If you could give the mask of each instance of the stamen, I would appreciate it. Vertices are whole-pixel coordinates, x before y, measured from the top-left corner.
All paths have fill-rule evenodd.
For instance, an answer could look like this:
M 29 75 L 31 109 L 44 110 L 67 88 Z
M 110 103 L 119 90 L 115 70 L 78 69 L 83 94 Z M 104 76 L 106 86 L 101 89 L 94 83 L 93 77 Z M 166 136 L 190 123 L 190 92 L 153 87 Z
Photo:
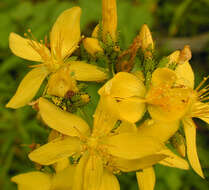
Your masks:
M 200 83 L 196 88 L 196 89 L 194 90 L 199 91 L 200 88 L 204 85 L 207 80 L 208 80 L 209 76 L 205 77 L 204 77 L 202 81 Z
M 201 104 L 197 103 L 198 104 L 194 105 L 194 110 L 192 110 L 192 116 L 195 117 L 203 117 L 208 118 L 209 116 L 209 104 L 207 103 L 199 103 Z
M 42 63 L 40 64 L 27 66 L 30 68 L 35 68 L 40 67 L 46 64 Z
M 199 96 L 200 100 L 204 99 L 205 98 L 209 95 L 209 91 L 208 91 L 203 94 Z
M 39 40 L 41 41 L 39 43 L 38 41 L 32 33 L 30 28 L 29 30 L 28 28 L 27 32 L 29 33 L 24 33 L 24 35 L 28 40 L 28 44 L 40 55 L 44 62 L 48 62 L 50 58 L 46 51 L 47 50 L 43 47 L 46 47 L 44 43 L 43 44 L 43 40 Z

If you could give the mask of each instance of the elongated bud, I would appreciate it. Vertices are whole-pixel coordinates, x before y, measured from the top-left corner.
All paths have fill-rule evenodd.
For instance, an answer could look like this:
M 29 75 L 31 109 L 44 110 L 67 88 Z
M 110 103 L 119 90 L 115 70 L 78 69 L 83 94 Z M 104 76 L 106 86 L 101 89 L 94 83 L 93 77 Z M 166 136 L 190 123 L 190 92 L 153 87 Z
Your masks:
M 152 57 L 152 50 L 154 49 L 154 45 L 151 33 L 147 25 L 145 23 L 142 27 L 139 36 L 140 34 L 141 45 L 142 51 L 143 51 L 146 58 Z
M 192 57 L 192 55 L 190 47 L 191 46 L 185 45 L 183 49 L 180 54 L 179 60 L 179 64 L 182 64 L 189 61 Z
M 184 157 L 185 157 L 186 153 L 185 139 L 184 138 L 181 134 L 177 132 L 172 138 L 172 143 L 173 145 L 181 156 Z
M 99 26 L 99 24 L 97 24 L 93 31 L 91 35 L 92 38 L 98 38 Z
M 116 35 L 117 27 L 117 9 L 116 0 L 103 0 L 102 3 L 102 17 L 103 35 L 103 40 L 105 41 L 107 35 L 109 34 L 111 37 L 113 41 L 117 41 L 117 33 Z
M 87 52 L 93 56 L 97 53 L 99 52 L 103 52 L 103 50 L 101 46 L 99 45 L 99 41 L 95 38 L 85 38 L 83 41 L 84 48 L 85 48 Z

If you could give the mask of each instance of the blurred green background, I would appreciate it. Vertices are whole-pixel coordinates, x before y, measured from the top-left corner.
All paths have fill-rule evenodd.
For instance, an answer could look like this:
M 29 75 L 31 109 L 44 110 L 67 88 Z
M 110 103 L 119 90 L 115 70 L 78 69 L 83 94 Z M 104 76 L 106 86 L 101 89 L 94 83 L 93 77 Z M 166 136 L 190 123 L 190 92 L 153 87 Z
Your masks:
M 49 34 L 50 29 L 57 17 L 62 11 L 78 4 L 82 9 L 81 25 L 84 36 L 89 36 L 92 30 L 101 18 L 101 0 L 0 0 L 0 190 L 12 190 L 16 189 L 16 185 L 10 182 L 11 176 L 28 171 L 34 170 L 34 166 L 27 157 L 27 154 L 31 149 L 27 146 L 33 143 L 45 143 L 47 135 L 47 129 L 39 121 L 35 119 L 36 113 L 29 107 L 25 107 L 17 110 L 5 109 L 5 104 L 14 93 L 20 81 L 29 70 L 28 68 L 29 62 L 21 59 L 11 54 L 8 45 L 8 36 L 10 32 L 16 32 L 21 35 L 29 28 L 38 39 L 43 39 L 44 36 Z M 200 81 L 202 77 L 207 75 L 209 70 L 209 0 L 200 0 L 196 1 L 188 0 L 118 0 L 118 10 L 120 38 L 121 47 L 128 47 L 134 37 L 138 32 L 142 24 L 146 23 L 150 26 L 156 45 L 162 55 L 166 56 L 175 49 L 181 49 L 186 43 L 191 46 L 193 53 L 193 58 L 191 62 L 196 74 L 196 82 Z M 206 179 L 204 181 L 192 171 L 184 171 L 160 166 L 156 166 L 157 181 L 156 190 L 205 190 L 209 189 L 209 129 L 207 125 L 198 121 L 198 134 L 197 139 L 198 151 L 200 159 Z M 137 185 L 134 173 L 119 175 L 122 190 L 137 190 Z

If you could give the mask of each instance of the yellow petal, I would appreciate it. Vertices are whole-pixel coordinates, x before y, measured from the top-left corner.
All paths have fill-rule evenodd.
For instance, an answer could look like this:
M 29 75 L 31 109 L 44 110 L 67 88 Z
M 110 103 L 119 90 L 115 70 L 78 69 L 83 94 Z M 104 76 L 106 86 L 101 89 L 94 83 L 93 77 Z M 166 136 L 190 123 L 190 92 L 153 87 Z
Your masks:
M 81 81 L 95 81 L 99 82 L 104 80 L 108 78 L 108 76 L 104 69 L 101 68 L 95 65 L 88 64 L 84 62 L 80 61 L 74 61 L 69 63 L 69 69 L 71 73 L 75 78 L 76 80 Z
M 102 52 L 103 52 L 103 50 L 99 43 L 99 40 L 95 38 L 86 38 L 83 40 L 83 44 L 86 51 L 93 56 L 97 53 Z
M 124 72 L 120 72 L 116 74 L 113 79 L 109 80 L 99 91 L 99 94 L 102 95 L 109 95 L 113 97 L 122 98 L 132 97 L 135 96 L 140 97 L 144 97 L 146 90 L 144 85 L 142 81 L 134 75 L 129 73 Z
M 197 117 L 199 118 L 205 122 L 209 124 L 209 115 L 208 114 L 206 115 L 201 117 Z
M 73 8 L 65 10 L 57 19 L 51 31 L 50 38 L 50 44 L 53 53 L 57 59 L 60 59 L 65 57 L 71 55 L 73 51 L 77 48 L 78 43 L 80 39 L 80 19 L 81 11 L 80 7 L 73 7 Z
M 118 118 L 115 112 L 115 109 L 110 109 L 115 107 L 115 103 L 113 99 L 109 97 L 101 97 L 97 106 L 94 116 L 93 134 L 91 135 L 96 136 L 104 136 L 108 134 L 114 127 L 118 119 Z
M 46 56 L 47 57 L 51 56 L 48 48 L 42 44 L 39 43 L 32 40 L 26 39 L 22 37 L 15 33 L 10 33 L 9 40 L 9 46 L 11 50 L 15 55 L 20 57 L 31 61 L 41 62 L 45 61 L 42 59 Z M 41 55 L 40 53 L 41 51 Z
M 141 119 L 144 114 L 146 110 L 145 109 L 145 103 L 143 101 L 141 102 L 136 99 L 138 98 L 126 98 L 128 99 L 124 99 L 118 102 L 117 103 L 118 109 L 117 107 L 119 114 L 119 119 L 134 123 Z
M 72 190 L 84 190 L 83 186 L 84 184 L 84 174 L 87 161 L 88 161 L 89 155 L 88 153 L 84 153 L 80 160 L 79 161 L 79 162 L 76 168 L 75 173 L 73 180 L 73 186 Z
M 28 189 L 32 190 L 36 190 L 36 187 L 32 187 L 32 189 L 29 185 L 25 185 L 19 184 L 17 189 L 20 190 L 28 190 Z
M 114 166 L 120 170 L 124 172 L 128 172 L 135 171 L 147 168 L 147 167 L 151 167 L 152 165 L 156 164 L 160 161 L 166 158 L 167 156 L 163 154 L 154 154 L 152 155 L 143 157 L 139 159 L 135 159 L 131 160 L 119 158 L 115 158 Z
M 47 125 L 53 129 L 54 129 L 66 135 L 73 136 L 78 136 L 82 134 L 88 134 L 89 132 L 89 127 L 87 123 L 84 120 L 77 116 L 68 112 L 62 110 L 47 100 L 43 98 L 40 98 L 39 101 L 39 106 L 40 114 L 42 118 Z
M 154 169 L 151 167 L 149 168 L 147 168 L 142 171 L 136 173 L 138 184 L 140 190 L 154 190 L 155 182 L 156 182 L 155 173 Z
M 187 149 L 187 153 L 188 159 L 191 165 L 195 172 L 203 178 L 204 178 L 204 174 L 203 174 L 201 166 L 199 160 L 196 147 L 196 127 L 192 119 L 187 118 L 189 119 L 184 119 L 183 122 L 184 130 L 186 138 Z
M 166 88 L 159 86 L 161 87 L 156 87 L 150 88 L 150 89 L 147 95 L 146 99 L 149 105 L 147 107 L 150 114 L 153 119 L 158 121 L 165 122 L 173 122 L 182 118 L 187 112 L 190 107 L 192 91 L 191 89 L 183 88 L 169 88 L 164 87 Z
M 54 168 L 56 172 L 57 173 L 65 169 L 66 167 L 67 169 L 70 165 L 70 162 L 68 158 L 65 158 L 60 160 L 54 164 Z
M 81 151 L 81 143 L 79 139 L 75 137 L 60 137 L 46 144 L 35 150 L 29 154 L 29 158 L 33 161 L 38 163 L 42 165 L 48 165 L 53 164 L 58 161 L 64 158 L 70 157 L 71 156 L 77 152 Z
M 151 82 L 153 86 L 158 86 L 164 84 L 168 84 L 166 85 L 171 86 L 176 81 L 177 77 L 174 71 L 170 69 L 166 68 L 159 68 L 155 70 L 152 75 L 152 79 Z
M 10 100 L 6 106 L 7 107 L 13 108 L 15 109 L 24 106 L 31 101 L 36 94 L 40 87 L 42 83 L 46 77 L 49 73 L 46 69 L 45 67 L 37 67 L 39 68 L 32 69 L 23 79 L 18 87 L 18 88 L 15 94 Z
M 194 117 L 195 117 L 200 119 L 209 124 L 209 105 L 208 103 L 204 103 L 199 101 L 196 101 L 192 106 L 191 115 L 189 116 Z
M 83 189 L 88 190 L 92 190 L 99 189 L 101 185 L 103 173 L 103 164 L 102 160 L 100 156 L 96 154 L 90 154 L 90 155 L 86 164 L 84 174 L 84 182 Z
M 42 172 L 34 171 L 36 172 L 30 172 L 22 174 L 20 174 L 12 178 L 11 180 L 20 186 L 18 189 L 21 190 L 37 190 L 35 189 L 42 190 L 50 190 L 51 184 L 51 179 L 50 175 L 48 175 Z
M 187 161 L 178 156 L 168 149 L 166 149 L 159 152 L 160 153 L 168 156 L 163 160 L 159 162 L 161 164 L 166 166 L 173 167 L 186 170 L 189 169 L 189 166 Z
M 169 122 L 162 122 L 151 120 L 146 120 L 142 125 L 138 127 L 138 133 L 143 136 L 153 137 L 157 139 L 162 142 L 165 142 L 170 139 L 169 138 L 173 136 L 179 128 L 179 121 Z
M 115 177 L 112 173 L 105 169 L 103 173 L 102 179 L 102 183 L 99 189 L 97 190 L 120 190 L 120 186 L 118 181 L 116 177 L 116 175 Z
M 190 62 L 186 62 L 182 64 L 178 64 L 178 65 L 175 70 L 176 76 L 177 74 L 177 79 L 176 83 L 182 85 L 183 85 L 192 89 L 194 88 L 194 73 L 190 64 L 188 63 Z
M 76 168 L 75 166 L 70 164 L 68 167 L 63 170 L 59 172 L 57 172 L 53 178 L 52 182 L 52 186 L 51 189 L 56 190 L 68 190 L 72 188 L 73 183 L 73 179 L 75 172 L 75 168 Z
M 135 124 L 133 123 L 128 122 L 124 121 L 122 121 L 122 122 L 118 128 L 117 128 L 115 132 L 118 133 L 125 133 L 130 132 L 128 133 L 133 132 L 137 132 L 137 128 Z
M 163 149 L 164 149 L 164 147 L 161 143 L 156 140 L 152 138 L 146 137 L 141 136 L 136 133 L 122 133 L 120 134 L 104 138 L 104 143 L 107 144 L 108 152 L 114 156 L 120 157 L 126 159 L 137 159 L 154 154 L 159 151 Z

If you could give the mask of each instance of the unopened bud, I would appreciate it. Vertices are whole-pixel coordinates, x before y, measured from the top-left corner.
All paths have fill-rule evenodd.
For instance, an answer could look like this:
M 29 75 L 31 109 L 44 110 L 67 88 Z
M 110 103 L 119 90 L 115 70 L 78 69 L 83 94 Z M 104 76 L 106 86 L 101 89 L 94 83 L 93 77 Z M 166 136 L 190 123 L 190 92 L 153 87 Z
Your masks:
M 185 139 L 184 138 L 181 134 L 177 132 L 172 138 L 172 143 L 173 145 L 181 156 L 184 157 L 185 157 L 186 153 Z
M 117 9 L 116 0 L 103 0 L 102 3 L 102 18 L 103 34 L 103 38 L 104 42 L 106 40 L 106 36 L 109 34 L 114 42 L 117 41 Z
M 147 25 L 145 23 L 142 27 L 139 36 L 140 34 L 141 45 L 142 51 L 143 51 L 146 58 L 152 57 L 152 50 L 154 49 L 154 45 L 151 33 Z
M 81 95 L 81 98 L 84 103 L 88 103 L 90 100 L 90 98 L 88 94 L 85 94 Z
M 180 51 L 178 50 L 176 51 L 175 51 L 167 57 L 169 59 L 167 65 L 168 66 L 174 63 L 177 64 L 179 59 L 180 53 Z
M 191 46 L 185 45 L 183 49 L 181 50 L 179 58 L 179 64 L 182 64 L 189 61 L 192 57 L 192 55 L 190 47 Z
M 87 52 L 93 56 L 97 53 L 99 52 L 103 52 L 103 50 L 99 43 L 99 41 L 95 38 L 85 38 L 83 41 L 84 48 L 85 48 Z

